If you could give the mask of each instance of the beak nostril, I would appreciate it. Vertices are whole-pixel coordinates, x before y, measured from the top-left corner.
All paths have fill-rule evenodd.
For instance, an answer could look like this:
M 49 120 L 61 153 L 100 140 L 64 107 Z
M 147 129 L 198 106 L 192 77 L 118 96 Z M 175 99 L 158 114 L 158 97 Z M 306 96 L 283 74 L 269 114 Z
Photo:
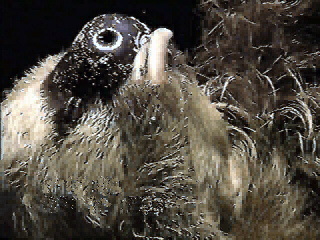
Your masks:
M 140 46 L 142 46 L 146 44 L 150 39 L 150 35 L 143 35 L 140 40 Z

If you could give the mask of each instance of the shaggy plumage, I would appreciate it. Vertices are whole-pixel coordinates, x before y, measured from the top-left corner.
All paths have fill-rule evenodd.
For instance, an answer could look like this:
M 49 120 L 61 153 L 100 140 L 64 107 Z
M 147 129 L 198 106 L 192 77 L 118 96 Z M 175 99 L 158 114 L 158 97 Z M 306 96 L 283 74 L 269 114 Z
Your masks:
M 193 61 L 194 69 L 185 65 L 167 71 L 169 84 L 153 85 L 152 75 L 143 77 L 152 82 L 126 83 L 108 104 L 99 102 L 89 106 L 73 127 L 57 142 L 55 132 L 49 130 L 36 151 L 25 149 L 19 160 L 6 165 L 6 191 L 13 191 L 11 203 L 16 204 L 7 214 L 8 222 L 13 219 L 15 230 L 14 236 L 34 238 L 45 237 L 61 238 L 80 237 L 104 237 L 112 239 L 319 239 L 319 191 L 318 106 L 318 86 L 308 83 L 301 72 L 301 68 L 311 67 L 319 61 L 317 42 L 310 43 L 295 32 L 294 27 L 300 17 L 312 14 L 308 9 L 317 9 L 311 1 L 243 2 L 207 1 L 202 4 L 205 14 L 203 43 L 197 50 Z

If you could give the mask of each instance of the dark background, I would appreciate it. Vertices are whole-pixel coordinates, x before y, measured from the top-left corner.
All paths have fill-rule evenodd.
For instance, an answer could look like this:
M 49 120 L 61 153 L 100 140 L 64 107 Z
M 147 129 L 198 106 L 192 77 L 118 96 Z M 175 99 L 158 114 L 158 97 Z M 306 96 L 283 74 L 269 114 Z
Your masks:
M 180 50 L 192 49 L 198 43 L 200 34 L 200 22 L 197 11 L 197 0 L 159 0 L 155 1 L 141 0 L 84 0 L 80 1 L 60 0 L 51 1 L 35 0 L 21 1 L 3 0 L 0 7 L 1 25 L 0 29 L 1 33 L 1 45 L 0 43 L 1 59 L 0 69 L 1 75 L 0 86 L 1 90 L 11 88 L 14 79 L 23 76 L 24 72 L 49 54 L 56 54 L 65 49 L 70 45 L 77 34 L 85 24 L 96 16 L 107 13 L 120 13 L 129 15 L 137 18 L 152 28 L 162 27 L 166 27 L 174 31 L 174 40 L 177 44 Z

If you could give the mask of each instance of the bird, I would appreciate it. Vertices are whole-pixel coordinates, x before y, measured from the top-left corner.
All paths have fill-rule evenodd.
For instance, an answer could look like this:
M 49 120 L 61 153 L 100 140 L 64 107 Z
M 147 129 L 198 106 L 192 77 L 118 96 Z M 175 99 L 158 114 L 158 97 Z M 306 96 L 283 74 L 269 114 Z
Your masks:
M 149 27 L 135 18 L 119 14 L 105 14 L 96 17 L 85 25 L 76 37 L 71 45 L 64 54 L 55 68 L 44 82 L 43 89 L 43 93 L 48 99 L 48 108 L 54 111 L 54 121 L 58 123 L 60 119 L 64 119 L 62 125 L 58 125 L 58 130 L 61 134 L 67 130 L 66 126 L 71 125 L 78 119 L 88 106 L 98 99 L 105 103 L 110 100 L 116 91 L 130 75 L 133 67 L 133 61 L 141 46 L 149 40 L 151 31 Z
M 36 151 L 38 147 L 49 134 L 56 139 L 61 139 L 75 126 L 81 115 L 96 103 L 108 104 L 121 85 L 123 85 L 131 75 L 133 70 L 140 71 L 144 66 L 147 57 L 139 52 L 144 45 L 144 50 L 155 49 L 159 52 L 159 37 L 162 33 L 156 30 L 152 37 L 151 29 L 145 24 L 133 17 L 120 14 L 104 14 L 94 18 L 86 24 L 83 27 L 67 50 L 55 55 L 46 58 L 26 72 L 25 76 L 18 80 L 12 90 L 1 104 L 1 111 L 3 126 L 3 135 L 2 139 L 3 159 L 7 159 L 9 165 L 15 157 L 29 156 L 30 152 Z M 154 50 L 150 50 L 147 55 L 153 55 Z M 173 35 L 169 34 L 165 42 Z M 146 49 L 146 44 L 152 45 Z M 150 41 L 153 37 L 157 41 Z M 14 145 L 14 150 L 10 147 Z

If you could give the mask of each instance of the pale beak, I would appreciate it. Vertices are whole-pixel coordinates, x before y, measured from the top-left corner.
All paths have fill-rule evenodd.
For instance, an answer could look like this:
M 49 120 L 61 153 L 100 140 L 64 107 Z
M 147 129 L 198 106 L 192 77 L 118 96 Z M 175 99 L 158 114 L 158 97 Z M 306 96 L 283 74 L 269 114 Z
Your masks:
M 168 46 L 169 41 L 173 34 L 171 30 L 164 28 L 160 28 L 151 33 L 150 41 L 141 47 L 134 60 L 133 67 L 132 76 L 132 80 L 138 83 L 142 83 L 143 71 L 145 67 L 145 63 L 148 55 L 147 67 L 148 73 L 147 78 L 150 79 L 152 84 L 162 84 L 168 82 L 168 77 L 165 71 L 165 67 L 167 62 Z

